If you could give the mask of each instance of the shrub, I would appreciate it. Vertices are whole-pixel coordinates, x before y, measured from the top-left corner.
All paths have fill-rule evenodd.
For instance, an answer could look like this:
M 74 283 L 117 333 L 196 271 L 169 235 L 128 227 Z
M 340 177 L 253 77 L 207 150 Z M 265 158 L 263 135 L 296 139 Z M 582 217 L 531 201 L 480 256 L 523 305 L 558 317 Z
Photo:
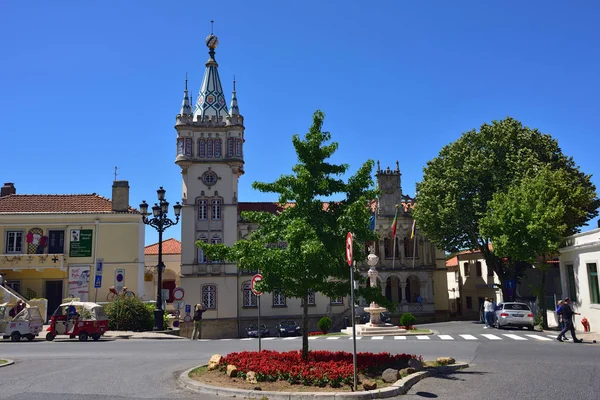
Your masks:
M 147 331 L 152 329 L 154 325 L 154 319 L 153 315 L 154 305 L 150 304 L 144 304 L 139 298 L 133 297 L 120 296 L 104 308 L 109 320 L 109 330 Z
M 409 313 L 403 313 L 400 318 L 400 325 L 404 326 L 408 329 L 415 324 L 416 320 L 416 319 L 413 314 Z
M 318 326 L 321 331 L 325 334 L 331 329 L 332 323 L 331 318 L 324 316 L 318 322 Z

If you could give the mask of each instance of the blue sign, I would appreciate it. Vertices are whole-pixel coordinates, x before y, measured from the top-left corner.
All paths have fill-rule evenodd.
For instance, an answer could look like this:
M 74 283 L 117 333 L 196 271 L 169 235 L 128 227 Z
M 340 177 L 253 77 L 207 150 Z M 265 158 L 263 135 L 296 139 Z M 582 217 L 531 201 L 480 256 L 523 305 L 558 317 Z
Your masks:
M 507 280 L 506 283 L 506 287 L 509 289 L 514 289 L 515 287 L 515 280 Z
M 95 278 L 94 288 L 100 288 L 102 284 L 102 275 L 96 275 Z
M 100 259 L 98 260 L 97 261 L 96 267 L 96 271 L 95 275 L 102 275 L 103 269 L 103 261 L 104 260 Z
M 185 307 L 185 313 L 189 314 L 190 312 L 191 314 L 191 306 L 190 304 L 186 304 Z

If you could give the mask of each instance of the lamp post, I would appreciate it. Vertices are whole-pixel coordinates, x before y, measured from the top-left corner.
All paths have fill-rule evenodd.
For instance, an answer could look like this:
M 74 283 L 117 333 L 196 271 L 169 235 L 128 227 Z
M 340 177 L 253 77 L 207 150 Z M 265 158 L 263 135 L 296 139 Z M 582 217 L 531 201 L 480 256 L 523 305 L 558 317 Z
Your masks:
M 149 205 L 144 200 L 140 205 L 140 210 L 144 224 L 152 226 L 157 230 L 159 235 L 158 248 L 158 283 L 156 309 L 154 311 L 154 331 L 163 331 L 164 318 L 162 306 L 162 274 L 164 267 L 162 260 L 162 234 L 168 228 L 178 223 L 181 213 L 182 205 L 178 202 L 172 207 L 176 218 L 174 222 L 167 217 L 169 204 L 165 198 L 166 191 L 161 187 L 157 190 L 158 202 L 152 208 L 152 217 L 149 218 L 150 214 L 148 210 Z

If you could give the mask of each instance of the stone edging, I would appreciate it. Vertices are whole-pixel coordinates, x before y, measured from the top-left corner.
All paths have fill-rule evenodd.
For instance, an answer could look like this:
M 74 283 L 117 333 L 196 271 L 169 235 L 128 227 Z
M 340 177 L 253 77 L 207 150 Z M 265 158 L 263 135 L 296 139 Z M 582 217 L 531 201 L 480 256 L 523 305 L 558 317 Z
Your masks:
M 195 369 L 206 365 L 197 366 L 189 369 L 180 374 L 177 380 L 180 385 L 189 390 L 197 393 L 215 395 L 234 397 L 240 396 L 245 399 L 258 399 L 267 398 L 270 400 L 296 400 L 317 398 L 321 400 L 330 400 L 341 399 L 356 400 L 393 397 L 407 393 L 412 386 L 424 378 L 434 375 L 448 373 L 469 367 L 469 363 L 462 363 L 458 362 L 451 365 L 443 366 L 430 370 L 417 372 L 399 380 L 389 387 L 369 391 L 357 392 L 285 392 L 263 391 L 227 388 L 208 385 L 195 381 L 189 377 L 189 373 Z
M 6 359 L 2 359 L 6 361 L 6 363 L 0 364 L 0 368 L 8 366 L 14 364 L 14 361 L 12 360 Z

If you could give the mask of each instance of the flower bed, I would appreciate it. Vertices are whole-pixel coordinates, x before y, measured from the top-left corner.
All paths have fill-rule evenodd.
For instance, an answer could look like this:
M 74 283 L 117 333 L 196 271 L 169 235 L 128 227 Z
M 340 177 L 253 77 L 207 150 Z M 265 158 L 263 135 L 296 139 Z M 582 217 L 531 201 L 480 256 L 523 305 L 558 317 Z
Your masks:
M 316 332 L 310 332 L 309 331 L 308 336 L 314 336 L 325 335 L 325 333 L 323 332 L 320 331 Z
M 352 354 L 347 352 L 315 351 L 309 352 L 308 360 L 302 360 L 300 351 L 281 352 L 265 350 L 261 352 L 235 352 L 223 357 L 219 365 L 220 371 L 225 371 L 228 365 L 236 365 L 238 376 L 244 379 L 249 371 L 254 371 L 258 381 L 275 381 L 279 380 L 306 385 L 323 386 L 328 384 L 335 388 L 343 384 L 351 384 L 353 380 L 353 365 Z M 359 372 L 370 375 L 378 374 L 388 368 L 402 369 L 408 365 L 408 361 L 412 358 L 423 359 L 414 355 L 404 354 L 392 355 L 388 353 L 357 353 L 357 368 Z

